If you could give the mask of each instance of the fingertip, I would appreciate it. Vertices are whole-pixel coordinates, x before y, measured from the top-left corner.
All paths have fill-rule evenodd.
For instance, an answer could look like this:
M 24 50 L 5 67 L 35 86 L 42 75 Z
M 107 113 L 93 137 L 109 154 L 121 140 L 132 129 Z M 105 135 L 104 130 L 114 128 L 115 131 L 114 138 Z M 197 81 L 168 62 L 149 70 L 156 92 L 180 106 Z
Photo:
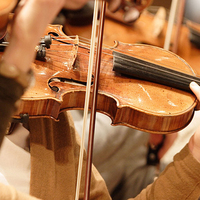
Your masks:
M 190 88 L 193 92 L 198 92 L 196 91 L 200 90 L 200 87 L 196 82 L 192 81 L 189 86 Z
M 139 18 L 140 14 L 140 13 L 136 8 L 132 7 L 124 14 L 124 20 L 125 22 L 130 23 L 135 21 Z
M 119 9 L 121 2 L 121 0 L 111 0 L 110 2 L 109 0 L 108 8 L 111 12 L 115 12 Z
M 199 87 L 199 86 L 196 82 L 192 81 L 190 84 L 191 87 Z

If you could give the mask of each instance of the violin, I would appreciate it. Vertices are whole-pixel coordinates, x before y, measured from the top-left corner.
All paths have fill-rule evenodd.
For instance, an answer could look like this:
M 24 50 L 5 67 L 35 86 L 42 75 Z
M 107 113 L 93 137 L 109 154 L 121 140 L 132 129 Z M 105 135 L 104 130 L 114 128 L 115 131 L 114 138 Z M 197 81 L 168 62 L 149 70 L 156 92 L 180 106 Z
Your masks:
M 118 65 L 119 60 L 123 60 L 122 65 L 128 66 L 127 62 L 131 59 L 137 59 L 136 63 L 141 63 L 140 68 L 145 62 L 148 69 L 149 65 L 158 65 L 159 69 L 165 62 L 165 67 L 181 72 L 192 75 L 190 82 L 195 79 L 195 74 L 191 67 L 183 60 L 175 54 L 153 46 L 137 44 L 132 45 L 118 42 L 111 48 L 103 48 L 98 94 L 97 111 L 101 112 L 111 117 L 113 125 L 125 125 L 134 128 L 154 133 L 169 133 L 177 131 L 183 128 L 189 124 L 193 116 L 195 108 L 197 107 L 198 103 L 194 95 L 189 92 L 145 80 L 139 78 L 135 78 L 113 71 L 113 67 Z M 43 61 L 37 60 L 33 63 L 33 67 L 36 81 L 34 86 L 25 93 L 23 97 L 18 111 L 16 117 L 23 113 L 28 113 L 30 117 L 52 117 L 56 119 L 59 113 L 65 110 L 72 109 L 83 109 L 85 92 L 89 50 L 89 45 L 78 41 L 78 37 L 72 39 L 64 34 L 61 26 L 52 25 L 47 28 L 46 35 L 51 35 L 52 39 L 51 48 L 46 50 L 46 55 Z M 171 79 L 175 79 L 175 74 Z
M 185 127 L 191 121 L 195 107 L 197 106 L 197 101 L 194 96 L 186 91 L 180 91 L 181 88 L 175 89 L 177 82 L 170 86 L 159 85 L 159 78 L 155 78 L 156 83 L 140 80 L 140 78 L 145 79 L 149 76 L 153 76 L 153 72 L 145 77 L 141 77 L 139 71 L 137 79 L 123 74 L 124 68 L 120 69 L 118 72 L 114 72 L 119 65 L 123 66 L 128 66 L 132 65 L 132 58 L 137 60 L 133 62 L 139 63 L 137 70 L 145 65 L 162 66 L 164 61 L 167 69 L 172 67 L 176 70 L 195 75 L 191 67 L 178 56 L 158 48 L 144 45 L 134 45 L 117 42 L 114 47 L 103 49 L 103 56 L 101 73 L 100 78 L 100 84 L 97 110 L 111 117 L 113 125 L 122 124 L 137 129 L 154 133 L 168 133 L 177 131 Z M 59 113 L 68 109 L 83 109 L 87 71 L 89 50 L 89 45 L 79 42 L 78 38 L 73 40 L 65 35 L 62 31 L 60 26 L 49 26 L 45 36 L 53 35 L 51 47 L 44 55 L 41 61 L 36 60 L 33 64 L 36 78 L 36 82 L 35 86 L 27 91 L 22 99 L 21 105 L 15 117 L 19 117 L 21 114 L 28 113 L 29 117 L 52 117 L 56 119 Z M 192 80 L 198 81 L 192 75 L 186 83 L 186 89 Z M 152 68 L 154 73 L 158 68 Z M 176 76 L 175 72 L 171 71 L 172 75 Z M 172 77 L 169 82 L 175 79 Z M 133 72 L 128 71 L 128 75 Z M 162 75 L 162 79 L 166 72 Z M 179 85 L 183 85 L 182 81 Z M 144 118 L 149 120 L 143 120 Z

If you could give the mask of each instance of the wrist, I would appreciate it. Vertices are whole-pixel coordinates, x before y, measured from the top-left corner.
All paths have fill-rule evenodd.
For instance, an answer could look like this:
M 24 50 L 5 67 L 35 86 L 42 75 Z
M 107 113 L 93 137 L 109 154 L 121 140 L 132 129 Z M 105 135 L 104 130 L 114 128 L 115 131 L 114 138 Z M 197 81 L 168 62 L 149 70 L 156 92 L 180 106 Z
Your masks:
M 189 142 L 188 147 L 191 153 L 195 159 L 199 162 L 200 162 L 200 148 L 197 144 L 196 146 L 195 140 L 196 138 L 195 137 L 195 133 L 191 138 Z
M 31 67 L 31 65 L 34 59 L 35 55 L 35 46 L 30 44 L 32 42 L 28 43 L 21 41 L 12 39 L 12 40 L 9 41 L 9 44 L 5 51 L 3 55 L 3 59 L 7 64 L 12 65 L 13 65 L 20 70 L 25 73 L 29 71 Z
M 22 71 L 14 65 L 8 64 L 3 59 L 0 63 L 0 76 L 4 77 L 5 78 L 11 79 L 13 80 L 22 86 L 23 90 L 27 89 L 29 85 L 30 85 L 33 80 L 33 71 L 31 69 L 27 72 L 24 72 Z

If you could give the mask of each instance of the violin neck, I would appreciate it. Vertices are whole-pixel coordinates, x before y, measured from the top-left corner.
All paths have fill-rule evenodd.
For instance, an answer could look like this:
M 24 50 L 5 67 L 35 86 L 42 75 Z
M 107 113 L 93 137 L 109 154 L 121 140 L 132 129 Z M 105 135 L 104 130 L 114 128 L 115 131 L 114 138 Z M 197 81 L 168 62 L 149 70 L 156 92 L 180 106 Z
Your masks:
M 200 84 L 200 80 L 198 77 L 191 75 L 178 71 L 165 67 L 152 63 L 136 58 L 132 57 L 116 51 L 113 51 L 114 63 L 114 65 L 113 70 L 117 72 L 128 76 L 137 78 L 153 82 L 179 89 L 189 92 L 191 92 L 189 85 L 192 81 L 194 81 L 199 84 Z

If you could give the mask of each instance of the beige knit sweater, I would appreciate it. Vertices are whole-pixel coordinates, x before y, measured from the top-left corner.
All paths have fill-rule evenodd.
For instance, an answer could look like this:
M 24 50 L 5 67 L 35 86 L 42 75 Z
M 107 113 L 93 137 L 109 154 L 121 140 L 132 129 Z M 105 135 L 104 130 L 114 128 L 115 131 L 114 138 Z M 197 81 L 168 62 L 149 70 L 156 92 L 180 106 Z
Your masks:
M 59 122 L 49 119 L 43 119 L 39 118 L 30 120 L 31 144 L 31 185 L 30 194 L 38 198 L 46 200 L 74 200 L 75 192 L 75 183 L 77 172 L 77 167 L 79 147 L 79 139 L 76 133 L 70 116 L 66 112 L 59 115 Z M 187 145 L 180 153 L 175 156 L 174 162 L 169 165 L 156 181 L 141 192 L 134 200 L 144 200 L 148 199 L 153 200 L 196 200 L 200 195 L 200 186 L 199 182 L 200 178 L 200 164 L 192 156 L 189 151 L 188 146 Z M 91 190 L 91 195 L 90 199 L 95 200 L 109 200 L 110 198 L 104 181 L 94 167 L 93 168 Z M 16 191 L 14 188 L 6 186 L 0 185 L 0 199 L 11 200 L 35 199 L 34 197 L 28 196 Z M 80 199 L 83 199 L 83 184 L 81 188 Z M 85 161 L 84 163 L 84 169 L 85 167 Z

